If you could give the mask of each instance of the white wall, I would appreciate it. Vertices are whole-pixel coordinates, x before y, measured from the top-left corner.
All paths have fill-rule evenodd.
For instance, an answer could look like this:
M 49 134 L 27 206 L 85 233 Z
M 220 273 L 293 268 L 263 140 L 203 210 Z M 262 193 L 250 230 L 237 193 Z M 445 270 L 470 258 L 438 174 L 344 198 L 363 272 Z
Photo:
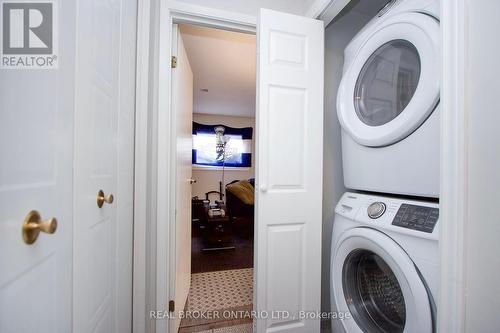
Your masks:
M 193 121 L 204 124 L 221 124 L 233 127 L 250 127 L 254 128 L 252 148 L 252 167 L 240 170 L 230 170 L 226 168 L 224 178 L 226 184 L 236 179 L 246 179 L 254 177 L 255 141 L 255 118 L 254 118 L 203 114 L 193 113 Z M 197 171 L 196 166 L 193 166 L 193 177 L 197 182 L 193 184 L 192 193 L 193 196 L 198 196 L 203 199 L 205 197 L 205 193 L 212 190 L 219 190 L 219 183 L 221 179 L 222 170 L 209 170 L 205 169 Z
M 468 201 L 465 236 L 465 270 L 466 291 L 465 298 L 465 332 L 500 332 L 500 317 L 498 313 L 500 306 L 500 145 L 499 129 L 500 125 L 500 110 L 498 96 L 500 96 L 500 45 L 498 41 L 498 22 L 500 18 L 500 2 L 491 0 L 466 0 L 465 22 L 467 55 L 465 79 L 466 85 L 466 117 L 467 124 L 466 135 L 467 151 L 466 162 L 467 174 L 466 197 Z
M 299 15 L 305 15 L 305 14 L 314 1 L 312 0 L 235 0 L 178 0 L 181 2 L 191 3 L 197 5 L 230 11 L 248 15 L 257 16 L 260 8 L 266 8 Z
M 336 104 L 338 87 L 341 79 L 344 60 L 343 52 L 348 43 L 370 18 L 356 12 L 350 12 L 333 21 L 328 26 L 325 33 L 325 88 L 324 143 L 323 205 L 322 274 L 322 296 L 321 305 L 322 311 L 330 311 L 330 285 L 329 281 L 330 273 L 331 238 L 335 206 L 345 190 L 343 179 L 340 126 L 337 116 Z

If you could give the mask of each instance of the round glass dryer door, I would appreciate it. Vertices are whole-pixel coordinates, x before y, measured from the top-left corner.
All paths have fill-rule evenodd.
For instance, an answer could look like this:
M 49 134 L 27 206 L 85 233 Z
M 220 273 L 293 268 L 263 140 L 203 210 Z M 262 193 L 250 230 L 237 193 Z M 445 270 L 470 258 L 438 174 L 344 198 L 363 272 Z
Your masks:
M 332 286 L 334 294 L 335 309 L 343 314 L 350 313 L 349 319 L 345 319 L 340 322 L 347 332 L 383 333 L 388 332 L 412 332 L 431 333 L 433 329 L 433 321 L 431 303 L 427 289 L 413 262 L 405 251 L 393 240 L 381 232 L 368 228 L 355 228 L 345 232 L 338 241 L 334 249 L 332 261 Z
M 393 120 L 406 108 L 416 91 L 419 80 L 421 68 L 420 57 L 418 51 L 413 44 L 405 40 L 392 40 L 379 47 L 368 59 L 361 70 L 356 83 L 353 99 L 355 110 L 357 115 L 362 122 L 370 126 L 378 126 L 383 125 Z
M 405 13 L 390 17 L 373 29 L 372 33 L 366 33 L 360 37 L 364 40 L 344 74 L 339 89 L 337 104 L 339 119 L 343 128 L 360 144 L 373 147 L 390 145 L 403 139 L 409 135 L 423 123 L 438 103 L 440 86 L 439 45 L 440 30 L 438 21 L 426 15 L 417 13 Z

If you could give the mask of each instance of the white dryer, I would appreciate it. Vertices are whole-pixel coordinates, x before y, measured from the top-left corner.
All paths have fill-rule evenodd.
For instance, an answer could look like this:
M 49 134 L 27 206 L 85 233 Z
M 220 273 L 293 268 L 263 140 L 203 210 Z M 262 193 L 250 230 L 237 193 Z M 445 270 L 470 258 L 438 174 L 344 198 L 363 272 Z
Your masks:
M 439 231 L 438 218 L 439 212 L 437 203 L 399 199 L 355 193 L 345 193 L 337 206 L 333 230 L 331 261 L 331 299 L 332 311 L 345 319 L 332 319 L 333 332 L 339 333 L 343 332 L 352 333 L 364 332 L 375 333 L 381 332 L 430 333 L 435 331 L 436 310 L 435 301 L 438 293 L 439 275 L 439 249 L 438 245 Z
M 337 110 L 341 128 L 344 178 L 345 186 L 350 189 L 428 197 L 439 197 L 439 160 L 440 128 L 439 109 L 440 87 L 440 45 L 439 0 L 393 0 L 352 40 L 345 50 L 344 70 L 337 97 Z

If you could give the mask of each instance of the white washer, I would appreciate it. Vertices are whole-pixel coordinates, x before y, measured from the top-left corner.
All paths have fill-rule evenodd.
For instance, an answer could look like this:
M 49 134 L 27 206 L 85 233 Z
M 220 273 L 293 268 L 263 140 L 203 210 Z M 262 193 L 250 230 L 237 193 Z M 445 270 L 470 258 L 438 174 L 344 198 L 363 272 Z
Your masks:
M 438 218 L 439 212 L 437 203 L 411 200 L 406 200 L 348 192 L 344 194 L 337 206 L 333 228 L 331 262 L 331 299 L 332 311 L 346 319 L 332 319 L 333 333 L 345 332 L 350 333 L 365 332 L 376 333 L 381 332 L 430 333 L 435 331 L 436 308 L 435 301 L 438 293 L 439 275 L 439 250 L 438 246 L 439 230 Z
M 339 88 L 337 102 L 338 115 L 341 127 L 344 178 L 345 186 L 350 189 L 428 197 L 439 197 L 439 162 L 440 122 L 439 109 L 440 87 L 440 45 L 439 0 L 398 0 L 389 2 L 386 8 L 363 28 L 350 43 L 345 50 L 344 72 Z

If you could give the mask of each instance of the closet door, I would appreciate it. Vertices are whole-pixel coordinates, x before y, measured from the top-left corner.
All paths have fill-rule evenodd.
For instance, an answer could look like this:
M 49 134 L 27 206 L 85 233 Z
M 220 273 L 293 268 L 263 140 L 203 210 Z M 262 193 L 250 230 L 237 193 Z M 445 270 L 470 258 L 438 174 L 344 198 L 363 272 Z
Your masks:
M 302 333 L 319 332 L 319 320 L 302 318 L 303 313 L 320 311 L 321 273 L 322 166 L 323 138 L 323 93 L 324 31 L 323 22 L 303 17 L 262 9 L 258 25 L 257 110 L 256 226 L 255 311 L 268 311 L 269 317 L 254 321 L 257 325 L 256 332 L 273 332 Z
M 74 220 L 74 271 L 73 332 L 131 332 L 132 304 L 132 246 L 133 214 L 133 178 L 135 79 L 135 56 L 136 0 L 85 0 L 78 3 L 77 63 L 75 113 Z
M 0 68 L 0 332 L 19 333 L 29 332 L 52 333 L 71 332 L 71 301 L 73 216 L 72 211 L 73 133 L 74 46 L 75 32 L 75 0 L 54 1 L 53 13 L 62 28 L 58 30 L 58 38 L 53 38 L 58 44 L 58 69 L 36 69 Z M 36 17 L 37 11 L 27 9 L 31 4 L 22 4 L 25 8 L 8 11 L 7 2 L 3 2 L 0 11 L 1 18 L 11 17 L 11 22 L 24 22 L 13 19 L 25 16 Z M 27 244 L 23 236 L 22 230 L 24 221 L 29 222 L 28 228 L 35 232 L 25 233 Z M 44 231 L 37 233 L 37 224 Z M 0 21 L 0 30 L 5 27 Z M 29 213 L 35 210 L 40 214 Z

